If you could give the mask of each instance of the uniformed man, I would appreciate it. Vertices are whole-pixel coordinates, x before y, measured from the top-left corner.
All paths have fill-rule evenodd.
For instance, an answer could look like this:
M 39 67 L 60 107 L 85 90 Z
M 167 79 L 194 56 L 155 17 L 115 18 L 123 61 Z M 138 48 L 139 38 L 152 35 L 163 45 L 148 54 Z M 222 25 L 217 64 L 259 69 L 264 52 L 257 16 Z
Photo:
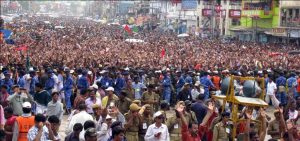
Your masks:
M 139 126 L 142 121 L 141 120 L 141 114 L 140 116 L 138 112 L 142 108 L 137 105 L 138 104 L 132 103 L 129 108 L 130 110 L 124 115 L 126 120 L 126 124 L 124 125 L 125 127 L 126 133 L 125 135 L 127 140 L 130 141 L 139 141 L 138 130 L 139 132 Z
M 153 91 L 154 89 L 154 85 L 150 84 L 148 87 L 147 91 L 143 93 L 141 101 L 142 101 L 142 104 L 149 104 L 151 108 L 151 112 L 157 111 L 158 109 L 159 99 L 159 95 L 157 94 Z
M 64 91 L 64 95 L 66 96 L 63 96 L 65 99 L 64 98 L 66 106 L 66 111 L 68 114 L 71 113 L 71 98 L 73 91 L 72 92 L 73 86 L 73 81 L 72 77 L 70 73 L 70 69 L 69 68 L 65 68 L 64 70 L 65 74 L 65 78 L 63 82 L 63 87 L 61 91 Z
M 3 73 L 5 77 L 3 78 L 5 79 L 0 80 L 0 85 L 6 85 L 8 89 L 7 90 L 9 94 L 12 94 L 13 93 L 12 88 L 12 87 L 14 83 L 13 79 L 11 77 L 11 73 L 10 75 L 9 71 L 4 71 Z
M 120 95 L 119 96 L 119 101 L 117 101 L 117 106 L 120 112 L 123 114 L 127 113 L 129 109 L 130 103 L 131 105 L 131 101 L 127 96 L 127 95 L 126 91 L 121 91 Z
M 287 99 L 285 85 L 286 87 L 286 78 L 284 77 L 284 73 L 282 72 L 280 72 L 280 76 L 276 79 L 276 83 L 278 90 L 276 91 L 278 91 L 276 96 L 277 98 L 280 102 L 281 103 L 284 105 L 287 104 Z
M 173 116 L 167 119 L 166 125 L 167 125 L 170 135 L 170 140 L 173 141 L 181 141 L 181 135 L 182 137 L 181 133 L 182 123 L 179 113 L 175 110 L 176 116 Z M 180 101 L 176 104 L 179 105 L 183 105 L 183 106 L 185 105 L 183 101 Z
M 226 112 L 223 112 L 221 115 L 222 120 L 218 123 L 215 126 L 213 130 L 213 141 L 227 141 L 229 140 L 229 136 L 230 130 L 229 131 L 228 124 L 227 124 L 229 117 L 230 119 L 230 113 Z
M 215 88 L 214 84 L 212 82 L 208 77 L 208 72 L 204 72 L 203 76 L 200 78 L 200 83 L 204 86 L 204 90 L 205 100 L 209 98 L 210 94 L 209 96 L 209 88 Z
M 82 74 L 82 75 L 78 80 L 77 84 L 77 88 L 78 88 L 80 92 L 89 88 L 89 83 L 87 77 L 87 71 L 83 71 Z
M 151 115 L 153 115 L 150 113 L 152 113 L 151 109 L 152 109 L 150 105 L 148 104 L 145 105 L 141 108 L 145 110 L 140 110 L 140 112 L 139 112 L 141 116 L 141 122 L 139 126 L 139 141 L 144 141 L 144 137 L 146 133 L 148 127 L 153 123 L 153 119 Z
M 47 71 L 48 77 L 45 84 L 45 90 L 50 94 L 51 94 L 53 89 L 54 89 L 55 83 L 55 81 L 53 77 L 53 71 L 50 69 Z
M 185 103 L 186 108 L 185 109 L 185 117 L 187 121 L 188 124 L 192 123 L 193 124 L 198 124 L 197 119 L 195 113 L 196 112 L 191 111 L 191 106 L 192 102 L 188 100 L 186 100 Z
M 170 104 L 171 96 L 171 89 L 172 91 L 171 86 L 171 80 L 168 73 L 166 72 L 164 72 L 163 75 L 162 85 L 163 87 L 163 100 L 164 100 L 169 104 Z

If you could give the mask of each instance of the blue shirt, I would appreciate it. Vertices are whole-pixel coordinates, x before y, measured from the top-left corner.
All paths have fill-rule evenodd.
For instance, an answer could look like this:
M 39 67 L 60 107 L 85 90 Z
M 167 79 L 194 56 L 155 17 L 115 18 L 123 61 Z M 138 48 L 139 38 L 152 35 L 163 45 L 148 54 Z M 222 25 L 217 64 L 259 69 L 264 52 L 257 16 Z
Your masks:
M 180 76 L 178 82 L 177 80 L 176 88 L 178 89 L 180 89 L 184 86 L 185 82 L 185 78 L 184 80 L 183 76 Z
M 202 123 L 203 120 L 207 112 L 207 108 L 204 104 L 203 102 L 195 102 L 197 103 L 193 103 L 191 106 L 191 110 L 194 111 L 197 119 L 198 123 Z
M 66 80 L 64 80 L 63 87 L 63 89 L 62 90 L 66 91 L 72 89 L 73 87 L 73 80 L 71 76 L 67 76 Z
M 23 87 L 24 89 L 25 84 L 25 80 L 24 76 L 20 76 L 17 83 L 19 86 L 19 87 Z
M 54 78 L 51 76 L 52 77 L 48 78 L 45 84 L 45 90 L 52 90 L 54 88 L 55 82 Z
M 116 91 L 120 91 L 124 88 L 126 83 L 124 78 L 118 77 L 115 81 L 115 89 Z
M 185 83 L 193 84 L 193 80 L 191 76 L 187 75 L 185 79 Z
M 36 83 L 38 83 L 39 82 L 37 77 L 35 76 L 30 76 L 33 78 L 30 80 L 29 89 L 29 93 L 33 95 L 35 92 L 35 87 Z
M 0 81 L 1 83 L 0 84 L 2 85 L 6 85 L 8 89 L 7 90 L 8 93 L 11 94 L 13 93 L 11 87 L 12 89 L 13 84 L 14 84 L 13 80 L 9 78 L 10 79 L 3 79 Z
M 101 85 L 105 88 L 109 88 L 108 87 L 112 86 L 112 79 L 108 77 L 103 77 L 100 81 Z
M 134 88 L 135 94 L 135 99 L 141 99 L 142 93 L 142 89 L 145 88 L 145 85 L 141 83 L 138 82 L 138 83 L 133 82 L 132 85 L 133 90 Z
M 88 89 L 89 87 L 89 85 L 88 80 L 86 76 L 81 76 L 78 80 L 78 81 L 77 85 L 78 89 L 83 90 L 84 89 Z
M 205 90 L 208 90 L 209 87 L 214 87 L 214 85 L 210 79 L 209 80 L 207 76 L 204 76 L 200 78 L 200 83 L 204 86 Z
M 165 87 L 170 87 L 171 85 L 171 80 L 169 76 L 164 76 L 164 79 L 162 81 L 162 85 Z
M 292 87 L 297 85 L 297 79 L 295 77 L 291 77 L 287 79 L 287 81 L 288 87 Z
M 286 78 L 282 76 L 281 76 L 276 79 L 276 83 L 277 87 L 280 86 L 286 86 Z

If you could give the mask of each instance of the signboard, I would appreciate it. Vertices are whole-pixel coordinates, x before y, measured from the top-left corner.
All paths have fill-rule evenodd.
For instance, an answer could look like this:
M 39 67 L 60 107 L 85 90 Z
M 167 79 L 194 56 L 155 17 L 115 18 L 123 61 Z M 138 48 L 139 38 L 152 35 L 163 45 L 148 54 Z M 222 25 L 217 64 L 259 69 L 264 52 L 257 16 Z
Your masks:
M 273 27 L 272 32 L 277 34 L 281 33 L 285 33 L 286 31 L 286 29 L 284 28 L 274 28 Z
M 241 18 L 241 14 L 242 14 L 241 10 L 235 9 L 230 9 L 229 12 L 229 17 L 232 18 Z
M 212 16 L 213 12 L 212 9 L 202 9 L 202 16 L 203 16 L 207 17 Z
M 218 12 L 216 14 L 217 17 L 220 17 L 220 15 L 222 12 L 222 17 L 225 17 L 226 15 L 226 10 L 222 9 L 224 10 L 221 10 Z M 220 12 L 220 11 L 221 11 L 221 12 Z
M 254 16 L 259 16 L 260 14 L 260 10 L 243 10 L 242 12 L 242 16 L 247 16 L 245 17 Z
M 198 0 L 182 0 L 182 4 L 180 5 L 182 5 L 182 9 L 185 10 L 193 10 L 197 9 L 198 2 L 196 1 Z

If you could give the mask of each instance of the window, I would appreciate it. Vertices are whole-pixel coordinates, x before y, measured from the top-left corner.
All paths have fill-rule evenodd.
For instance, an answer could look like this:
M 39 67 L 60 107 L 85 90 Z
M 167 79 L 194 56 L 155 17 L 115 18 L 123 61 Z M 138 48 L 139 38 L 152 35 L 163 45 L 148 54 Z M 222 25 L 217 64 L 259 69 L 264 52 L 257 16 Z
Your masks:
M 240 26 L 240 19 L 236 18 L 238 19 L 233 18 L 235 19 L 232 19 L 232 26 Z

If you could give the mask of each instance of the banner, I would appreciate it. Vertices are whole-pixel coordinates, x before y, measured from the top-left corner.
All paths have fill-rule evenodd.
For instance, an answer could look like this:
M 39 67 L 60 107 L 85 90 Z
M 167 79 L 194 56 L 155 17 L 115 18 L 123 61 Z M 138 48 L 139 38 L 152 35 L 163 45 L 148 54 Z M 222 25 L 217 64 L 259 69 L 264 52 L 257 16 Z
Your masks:
M 182 0 L 182 9 L 185 10 L 193 10 L 197 9 L 198 2 L 196 1 L 198 0 Z

